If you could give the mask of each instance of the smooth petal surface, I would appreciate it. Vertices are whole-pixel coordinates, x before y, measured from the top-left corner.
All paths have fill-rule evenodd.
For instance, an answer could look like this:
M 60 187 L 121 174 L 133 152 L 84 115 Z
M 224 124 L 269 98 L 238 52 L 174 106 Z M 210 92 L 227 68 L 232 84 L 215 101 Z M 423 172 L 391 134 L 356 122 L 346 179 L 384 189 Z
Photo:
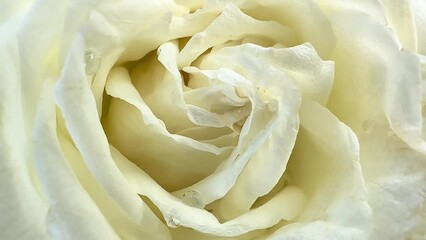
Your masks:
M 286 225 L 266 239 L 367 239 L 368 234 L 371 227 L 370 216 L 371 212 L 367 202 L 367 192 L 363 180 L 360 163 L 360 151 L 357 138 L 353 132 L 326 109 L 316 103 L 308 102 L 303 104 L 300 115 L 301 121 L 300 133 L 287 171 L 291 182 L 305 191 L 309 200 L 307 206 L 298 218 L 291 224 Z M 330 139 L 336 140 L 331 142 Z
M 76 39 L 68 57 L 60 79 L 55 86 L 55 100 L 60 108 L 66 122 L 67 128 L 77 148 L 80 152 L 87 166 L 108 194 L 128 217 L 141 226 L 150 238 L 160 238 L 169 236 L 167 230 L 151 212 L 148 208 L 145 203 L 141 201 L 135 192 L 130 188 L 126 187 L 126 182 L 122 175 L 112 160 L 109 149 L 108 143 L 97 114 L 95 101 L 89 87 L 84 70 L 84 66 L 82 61 L 84 45 L 81 38 Z
M 389 27 L 398 35 L 401 45 L 406 49 L 413 52 L 417 52 L 418 47 L 417 44 L 417 34 L 416 30 L 415 17 L 412 11 L 412 4 L 408 1 L 398 2 L 387 0 L 382 0 L 384 10 Z
M 418 151 L 424 152 L 426 145 L 420 138 L 422 122 L 421 111 L 421 96 L 419 62 L 418 58 L 412 53 L 399 49 L 397 41 L 391 33 L 373 19 L 359 12 L 351 11 L 344 13 L 335 11 L 331 15 L 339 41 L 334 58 L 336 65 L 336 83 L 330 99 L 330 107 L 350 126 L 357 132 L 363 120 L 374 119 L 380 122 L 383 114 L 374 109 L 374 103 L 383 111 L 390 122 L 392 128 L 397 134 Z M 357 91 L 352 95 L 344 95 L 343 92 L 356 86 L 361 86 L 362 91 Z M 360 29 L 349 34 L 347 29 Z M 347 54 L 352 56 L 351 60 L 346 58 Z M 359 38 L 354 38 L 354 34 L 359 34 Z M 361 24 L 369 27 L 360 28 Z M 355 95 L 363 95 L 356 99 Z M 353 69 L 353 65 L 360 66 Z M 370 61 L 368 66 L 364 63 Z M 358 69 L 369 69 L 362 71 Z M 358 21 L 353 21 L 354 17 Z M 349 110 L 354 113 L 349 114 Z M 378 38 L 382 39 L 379 43 Z M 355 106 L 353 108 L 347 106 Z
M 420 195 L 424 195 L 424 191 L 421 187 L 416 191 L 407 190 L 414 182 L 417 186 L 424 186 L 422 168 L 423 156 L 405 159 L 392 155 L 388 156 L 389 152 L 393 153 L 404 145 L 400 141 L 397 145 L 391 140 L 394 133 L 409 145 L 407 151 L 414 155 L 412 148 L 424 155 L 424 141 L 421 137 L 422 126 L 421 105 L 421 88 L 419 60 L 415 54 L 399 48 L 398 39 L 379 21 L 363 13 L 351 10 L 343 11 L 337 7 L 328 9 L 328 14 L 335 29 L 338 42 L 335 54 L 333 59 L 336 63 L 336 71 L 335 84 L 329 102 L 329 107 L 339 118 L 350 126 L 360 138 L 362 162 L 366 184 L 369 190 L 369 201 L 373 210 L 373 223 L 375 227 L 369 239 L 400 239 L 416 226 L 415 213 L 422 203 Z M 381 140 L 387 144 L 386 148 L 376 146 L 378 136 L 373 136 L 368 135 L 380 128 Z M 398 180 L 402 184 L 393 184 L 391 188 L 387 183 L 390 179 L 382 181 L 385 176 Z M 410 180 L 400 178 L 410 170 L 406 169 L 418 169 L 410 173 Z M 388 157 L 377 157 L 383 154 Z M 397 194 L 403 192 L 411 194 Z M 350 90 L 353 94 L 347 94 Z
M 412 0 L 411 2 L 410 0 L 411 9 L 413 12 L 414 17 L 417 36 L 417 38 L 418 52 L 423 55 L 426 55 L 426 5 L 425 1 L 419 0 Z
M 335 36 L 330 22 L 316 2 L 311 0 L 301 1 L 286 0 L 280 1 L 273 0 L 259 1 L 235 0 L 237 6 L 240 6 L 243 11 L 250 16 L 260 20 L 273 20 L 293 30 L 295 35 L 295 41 L 293 45 L 288 45 L 288 47 L 308 42 L 315 46 L 316 51 L 322 59 L 329 60 L 335 46 Z M 219 0 L 218 2 L 222 2 L 223 5 L 223 1 Z
M 292 187 L 285 189 L 272 200 L 266 204 L 235 219 L 222 224 L 218 222 L 214 215 L 202 209 L 191 207 L 185 204 L 165 191 L 146 174 L 129 161 L 117 151 L 112 148 L 112 153 L 116 162 L 125 176 L 127 177 L 129 184 L 138 189 L 139 193 L 150 198 L 161 211 L 170 227 L 186 226 L 205 233 L 213 234 L 219 236 L 235 236 L 252 230 L 261 229 L 275 224 L 282 219 L 290 220 L 295 217 L 304 206 L 305 196 L 298 188 Z M 287 207 L 282 207 L 283 205 L 292 206 L 291 208 Z M 296 207 L 294 203 L 298 203 Z
M 53 1 L 45 0 L 35 2 L 30 7 L 28 1 L 20 1 L 16 3 L 11 3 L 0 11 L 11 10 L 6 15 L 1 14 L 2 18 L 9 15 L 18 14 L 16 18 L 1 25 L 1 50 L 2 85 L 2 104 L 1 123 L 3 137 L 8 138 L 2 140 L 2 154 L 1 158 L 2 170 L 3 183 L 8 185 L 3 193 L 9 196 L 7 201 L 2 201 L 5 207 L 2 219 L 7 226 L 2 228 L 1 235 L 6 239 L 48 239 L 47 230 L 45 225 L 48 206 L 43 201 L 39 180 L 34 169 L 33 142 L 31 142 L 32 128 L 34 124 L 38 100 L 42 84 L 46 77 L 46 69 L 49 69 L 50 78 L 56 77 L 63 60 L 64 48 L 72 39 L 64 39 L 59 45 L 58 37 L 74 35 L 75 28 L 71 27 L 64 28 L 68 8 L 73 5 L 62 1 Z M 75 24 L 82 20 L 89 9 L 86 5 L 80 5 L 80 12 L 74 15 Z M 43 28 L 47 24 L 50 28 Z M 39 34 L 41 29 L 44 34 Z
M 33 0 L 27 0 L 23 1 L 2 1 L 0 4 L 0 25 L 21 14 L 24 14 L 32 4 Z
M 29 133 L 25 131 L 25 122 L 21 95 L 22 95 L 20 82 L 21 72 L 19 56 L 19 49 L 13 25 L 6 26 L 2 25 L 0 28 L 0 35 L 5 37 L 0 37 L 0 69 L 0 94 L 1 98 L 0 105 L 0 210 L 1 214 L 0 223 L 0 238 L 5 239 L 15 239 L 19 237 L 22 239 L 49 239 L 46 227 L 44 223 L 47 212 L 47 207 L 38 193 L 33 182 L 32 169 L 30 169 L 32 159 L 29 150 Z
M 369 202 L 373 210 L 373 223 L 375 227 L 369 239 L 399 239 L 411 236 L 415 239 L 422 239 L 424 236 L 424 215 L 420 212 L 424 199 L 426 188 L 426 179 L 424 175 L 426 168 L 425 158 L 423 154 L 414 151 L 405 143 L 399 138 L 391 134 L 387 135 L 389 130 L 379 125 L 360 137 L 361 150 L 361 156 L 366 184 L 369 191 Z M 419 229 L 423 236 L 416 236 L 415 229 Z
M 62 150 L 57 136 L 56 127 L 56 111 L 51 92 L 53 88 L 53 81 L 46 80 L 44 84 L 44 88 L 42 92 L 43 97 L 40 100 L 33 138 L 35 151 L 35 161 L 43 190 L 46 193 L 49 209 L 46 222 L 49 232 L 53 239 L 119 239 L 119 237 L 112 228 L 94 203 L 82 187 L 72 171 Z

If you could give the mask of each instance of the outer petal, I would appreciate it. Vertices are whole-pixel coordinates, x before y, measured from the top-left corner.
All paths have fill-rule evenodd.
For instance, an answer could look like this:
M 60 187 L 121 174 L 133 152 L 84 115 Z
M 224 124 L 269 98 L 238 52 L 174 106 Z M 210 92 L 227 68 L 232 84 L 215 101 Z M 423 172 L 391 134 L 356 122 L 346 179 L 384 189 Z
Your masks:
M 413 52 L 417 52 L 418 47 L 416 28 L 414 15 L 412 11 L 412 4 L 410 4 L 410 1 L 403 1 L 399 2 L 388 0 L 381 0 L 383 4 L 384 9 L 389 27 L 397 34 L 401 43 L 402 47 Z
M 406 148 L 409 153 L 415 155 L 410 148 L 425 154 L 425 142 L 421 138 L 422 123 L 421 108 L 421 89 L 419 59 L 414 53 L 400 49 L 397 38 L 379 21 L 372 17 L 360 12 L 329 7 L 328 14 L 335 29 L 338 42 L 334 58 L 336 65 L 336 74 L 335 83 L 329 103 L 330 108 L 340 119 L 351 127 L 360 137 L 361 149 L 370 151 L 362 155 L 362 163 L 366 173 L 365 177 L 371 198 L 369 200 L 373 209 L 374 228 L 371 239 L 401 239 L 415 227 L 416 210 L 422 203 L 419 196 L 424 195 L 423 182 L 424 171 L 421 163 L 425 156 L 412 157 L 408 155 L 401 157 L 400 153 L 384 157 L 379 156 L 387 155 L 391 148 L 393 153 L 400 148 Z M 363 136 L 372 132 L 378 127 L 382 136 L 371 137 L 371 141 L 365 141 Z M 394 133 L 409 145 L 404 147 L 404 143 L 391 144 L 389 139 Z M 387 177 L 398 180 L 399 184 L 392 184 L 391 188 L 386 181 Z M 379 140 L 375 141 L 377 137 L 388 144 L 386 148 L 380 147 Z M 413 176 L 409 179 L 402 179 L 402 175 Z M 421 186 L 418 190 L 412 189 L 413 185 Z M 403 191 L 407 194 L 396 194 Z M 390 166 L 385 168 L 378 166 Z
M 426 2 L 421 0 L 412 0 L 411 2 L 410 0 L 412 10 L 414 15 L 416 29 L 417 33 L 417 37 L 418 53 L 419 53 L 426 56 Z
M 330 13 L 328 12 L 337 9 L 348 11 L 355 11 L 364 13 L 382 24 L 386 24 L 386 19 L 384 15 L 382 3 L 378 0 L 312 0 L 319 5 L 325 14 L 326 15 Z
M 396 135 L 388 134 L 389 128 L 378 125 L 364 134 L 360 134 L 361 153 L 362 165 L 364 170 L 364 174 L 369 192 L 369 202 L 373 210 L 373 222 L 375 227 L 369 239 L 374 240 L 388 239 L 392 240 L 407 239 L 412 235 L 414 239 L 421 239 L 424 237 L 416 238 L 414 230 L 419 229 L 424 235 L 424 215 L 419 211 L 425 201 L 426 189 L 426 179 L 425 175 L 426 167 L 426 159 L 424 155 L 415 151 L 399 138 Z M 423 222 L 423 226 L 419 224 Z
M 426 143 L 421 138 L 422 117 L 421 112 L 421 88 L 419 64 L 419 59 L 415 54 L 399 49 L 398 42 L 395 36 L 383 26 L 372 18 L 362 13 L 354 11 L 346 11 L 334 9 L 330 14 L 338 39 L 338 43 L 334 58 L 336 65 L 336 79 L 330 101 L 330 107 L 340 118 L 357 132 L 362 129 L 362 121 L 373 119 L 379 122 L 383 121 L 383 113 L 385 114 L 393 130 L 411 146 L 419 151 L 426 152 Z M 352 90 L 353 94 L 346 94 Z M 376 109 L 383 109 L 381 112 Z M 353 56 L 348 59 L 348 55 Z
M 274 0 L 262 0 L 258 1 L 246 0 L 233 0 L 246 14 L 260 20 L 276 21 L 284 26 L 288 27 L 294 31 L 296 37 L 294 45 L 308 42 L 315 46 L 316 50 L 322 59 L 329 60 L 335 46 L 335 38 L 332 27 L 329 21 L 317 4 L 312 0 L 299 1 L 289 0 L 282 0 L 278 1 Z M 230 1 L 217 0 L 217 2 L 228 2 Z
M 56 109 L 53 100 L 52 92 L 53 86 L 53 81 L 46 80 L 44 84 L 43 97 L 39 100 L 37 119 L 35 124 L 34 139 L 35 159 L 36 165 L 43 189 L 46 194 L 46 199 L 49 206 L 49 210 L 46 223 L 50 234 L 54 239 L 119 239 L 119 238 L 93 201 L 82 187 L 67 163 L 66 158 L 61 148 L 56 129 Z
M 0 25 L 4 24 L 5 22 L 9 21 L 18 15 L 22 14 L 26 12 L 33 2 L 35 0 L 24 0 L 20 1 L 2 1 L 0 4 Z
M 19 61 L 19 47 L 13 29 L 16 25 L 7 26 L 3 25 L 0 28 L 0 68 L 0 105 L 0 210 L 1 214 L 0 223 L 0 238 L 3 239 L 49 239 L 44 223 L 47 212 L 47 208 L 45 204 L 38 194 L 33 179 L 31 165 L 31 157 L 29 137 L 29 133 L 25 131 L 25 125 L 21 87 L 20 75 L 21 67 Z
M 165 227 L 152 213 L 131 188 L 127 187 L 125 180 L 115 165 L 111 158 L 109 150 L 108 142 L 102 128 L 97 114 L 95 101 L 86 80 L 86 76 L 83 63 L 83 58 L 84 46 L 81 36 L 77 36 L 76 40 L 69 54 L 60 79 L 55 88 L 55 99 L 63 114 L 66 122 L 67 128 L 76 146 L 81 153 L 83 158 L 91 172 L 124 213 L 137 224 L 141 226 L 141 230 L 152 239 L 156 239 L 167 238 L 169 233 Z
M 4 228 L 1 232 L 5 239 L 26 238 L 33 238 L 42 239 L 47 238 L 44 227 L 45 216 L 47 208 L 40 201 L 40 197 L 34 194 L 38 189 L 38 179 L 34 173 L 30 137 L 35 118 L 35 114 L 42 83 L 46 75 L 46 68 L 54 77 L 58 74 L 67 46 L 79 25 L 91 8 L 86 4 L 80 5 L 79 13 L 73 14 L 74 26 L 68 26 L 65 22 L 69 12 L 73 5 L 65 1 L 40 0 L 29 6 L 30 1 L 15 1 L 7 6 L 20 6 L 16 8 L 2 7 L 0 11 L 12 10 L 1 17 L 10 16 L 17 14 L 18 18 L 11 19 L 16 22 L 7 22 L 1 25 L 1 47 L 2 55 L 1 68 L 6 67 L 2 72 L 5 79 L 0 81 L 8 91 L 0 95 L 6 99 L 0 101 L 5 105 L 1 114 L 2 122 L 1 128 L 6 128 L 4 135 L 9 140 L 3 145 L 6 150 L 2 152 L 1 162 L 7 170 L 4 176 L 8 176 L 2 183 L 13 183 L 8 187 L 9 191 L 20 191 L 8 193 L 11 201 L 1 203 L 10 204 L 3 212 L 13 211 L 13 221 L 7 217 L 1 219 L 17 225 Z M 11 26 L 15 31 L 3 31 Z M 43 27 L 43 34 L 40 34 L 40 27 Z M 62 37 L 62 45 L 57 41 Z M 13 112 L 8 108 L 13 107 Z M 17 174 L 21 175 L 16 180 Z M 20 14 L 25 12 L 25 16 Z M 14 158 L 14 163 L 10 162 Z

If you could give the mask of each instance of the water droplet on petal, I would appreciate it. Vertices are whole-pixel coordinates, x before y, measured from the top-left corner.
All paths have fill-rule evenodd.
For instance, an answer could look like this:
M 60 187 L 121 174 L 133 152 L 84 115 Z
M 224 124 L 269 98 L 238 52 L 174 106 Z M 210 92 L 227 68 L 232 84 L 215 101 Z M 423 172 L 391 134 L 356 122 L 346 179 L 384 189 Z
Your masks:
M 205 205 L 203 201 L 202 202 L 202 197 L 200 193 L 194 190 L 189 190 L 182 195 L 182 201 L 187 205 L 192 207 L 201 208 L 201 209 L 205 207 Z
M 172 217 L 171 217 L 166 220 L 168 221 L 166 221 L 168 226 L 172 228 L 176 228 L 180 226 L 180 224 L 179 220 L 176 219 Z
M 371 132 L 376 126 L 376 121 L 372 120 L 366 120 L 362 122 L 362 129 L 366 132 Z
M 101 63 L 101 59 L 91 50 L 87 50 L 84 55 L 84 61 L 86 65 L 85 70 L 86 74 L 88 75 L 92 75 L 96 73 L 100 67 Z

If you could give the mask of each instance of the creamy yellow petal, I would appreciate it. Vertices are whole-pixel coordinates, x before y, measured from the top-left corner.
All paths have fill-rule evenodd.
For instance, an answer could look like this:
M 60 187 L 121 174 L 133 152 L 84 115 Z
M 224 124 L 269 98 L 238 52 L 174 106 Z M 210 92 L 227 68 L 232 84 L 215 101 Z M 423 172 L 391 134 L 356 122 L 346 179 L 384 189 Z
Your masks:
M 69 54 L 60 79 L 56 84 L 54 93 L 55 99 L 65 119 L 67 128 L 74 143 L 81 154 L 88 168 L 103 188 L 113 200 L 128 217 L 145 229 L 149 238 L 168 236 L 168 231 L 150 211 L 146 204 L 141 200 L 133 189 L 128 186 L 120 171 L 112 160 L 108 142 L 99 120 L 96 108 L 96 104 L 87 82 L 83 63 L 84 45 L 81 38 L 77 37 Z M 144 221 L 151 221 L 156 223 L 155 228 L 147 228 L 143 224 Z
M 267 239 L 346 239 L 367 239 L 371 226 L 371 211 L 367 202 L 367 192 L 363 180 L 360 162 L 360 150 L 357 137 L 346 125 L 341 122 L 327 109 L 316 103 L 307 102 L 302 105 L 300 116 L 301 120 L 300 133 L 287 171 L 291 182 L 305 191 L 309 200 L 306 207 L 301 214 L 294 222 L 283 226 L 269 237 Z

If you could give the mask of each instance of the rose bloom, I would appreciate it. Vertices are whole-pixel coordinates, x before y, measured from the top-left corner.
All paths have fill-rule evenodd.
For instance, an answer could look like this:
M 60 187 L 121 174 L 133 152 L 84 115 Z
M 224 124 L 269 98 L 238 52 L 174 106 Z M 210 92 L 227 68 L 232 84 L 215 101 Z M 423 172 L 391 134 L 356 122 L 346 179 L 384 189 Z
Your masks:
M 107 240 L 111 239 L 196 240 L 238 239 L 299 240 L 426 239 L 426 149 L 424 123 L 426 106 L 426 1 L 360 0 L 105 0 L 21 0 L 0 2 L 0 239 L 34 239 Z

